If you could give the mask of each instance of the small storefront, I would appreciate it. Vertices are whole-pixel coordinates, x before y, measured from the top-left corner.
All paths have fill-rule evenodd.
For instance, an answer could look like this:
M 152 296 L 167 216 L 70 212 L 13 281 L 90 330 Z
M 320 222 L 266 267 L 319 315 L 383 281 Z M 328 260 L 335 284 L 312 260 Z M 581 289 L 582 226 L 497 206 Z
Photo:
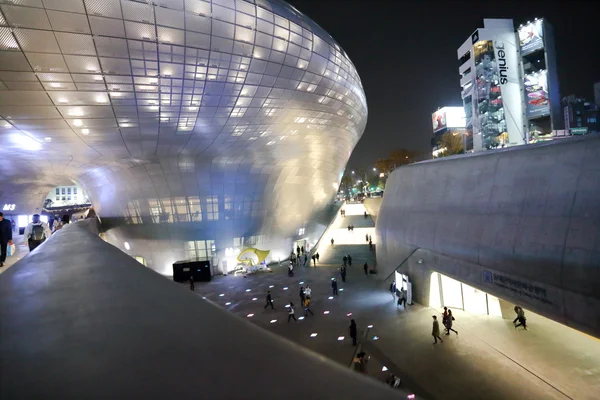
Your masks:
M 498 298 L 447 276 L 434 272 L 431 274 L 430 291 L 430 297 L 429 301 L 430 307 L 437 308 L 447 307 L 453 309 L 460 309 L 475 314 L 479 314 L 495 316 L 502 316 L 499 300 Z

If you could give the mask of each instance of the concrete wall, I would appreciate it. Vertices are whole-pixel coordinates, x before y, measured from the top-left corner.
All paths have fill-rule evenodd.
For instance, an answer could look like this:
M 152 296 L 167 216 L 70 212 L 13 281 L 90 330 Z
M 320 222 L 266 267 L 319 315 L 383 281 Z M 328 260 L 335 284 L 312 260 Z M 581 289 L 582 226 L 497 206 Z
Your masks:
M 378 197 L 374 198 L 366 198 L 364 201 L 364 205 L 367 211 L 372 217 L 375 222 L 377 221 L 377 215 L 378 217 L 380 206 L 381 208 L 382 199 L 381 197 Z
M 399 168 L 389 177 L 376 228 L 378 266 L 384 279 L 407 258 L 401 269 L 408 272 L 414 282 L 416 301 L 428 304 L 430 272 L 438 271 L 568 325 L 600 337 L 600 137 L 592 136 L 547 144 L 534 145 L 464 156 L 428 161 Z

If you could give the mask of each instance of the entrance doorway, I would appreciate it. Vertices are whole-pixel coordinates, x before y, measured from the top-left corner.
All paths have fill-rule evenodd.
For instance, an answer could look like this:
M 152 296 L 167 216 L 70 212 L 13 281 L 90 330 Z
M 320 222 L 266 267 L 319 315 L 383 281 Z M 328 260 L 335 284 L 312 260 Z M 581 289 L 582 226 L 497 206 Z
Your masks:
M 502 316 L 499 299 L 498 298 L 480 290 L 437 272 L 433 272 L 431 276 L 430 287 L 430 307 L 437 308 L 447 307 L 453 309 L 460 309 L 475 314 L 480 314 L 494 316 Z

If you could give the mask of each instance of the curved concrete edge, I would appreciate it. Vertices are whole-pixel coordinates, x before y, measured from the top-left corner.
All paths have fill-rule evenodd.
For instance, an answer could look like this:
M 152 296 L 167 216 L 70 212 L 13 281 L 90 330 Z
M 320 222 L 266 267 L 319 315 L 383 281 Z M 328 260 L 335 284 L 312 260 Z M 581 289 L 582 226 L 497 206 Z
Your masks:
M 389 176 L 376 227 L 378 268 L 388 277 L 414 249 L 422 249 L 423 264 L 418 264 L 418 254 L 411 256 L 406 270 L 418 276 L 421 270 L 442 272 L 473 286 L 529 308 L 537 313 L 598 337 L 600 333 L 600 226 L 600 135 L 536 146 L 524 146 L 473 156 L 454 157 L 408 165 L 396 170 Z M 427 278 L 413 287 L 417 301 L 428 304 L 428 297 L 417 295 L 429 290 Z
M 320 356 L 233 315 L 145 267 L 121 251 L 96 236 L 98 225 L 93 219 L 69 225 L 0 276 L 0 317 L 2 324 L 0 347 L 0 398 L 169 398 L 252 399 L 279 398 L 297 399 L 350 398 L 372 399 L 392 398 L 406 394 L 348 370 Z

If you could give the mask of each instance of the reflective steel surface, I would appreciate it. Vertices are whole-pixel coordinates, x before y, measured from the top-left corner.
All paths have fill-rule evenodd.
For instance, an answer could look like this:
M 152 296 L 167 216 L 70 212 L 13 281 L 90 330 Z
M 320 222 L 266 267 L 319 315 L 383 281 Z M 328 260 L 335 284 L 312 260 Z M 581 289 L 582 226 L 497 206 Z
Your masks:
M 0 1 L 0 143 L 2 147 L 0 189 L 0 203 L 17 204 L 16 214 L 32 213 L 53 186 L 74 181 L 83 186 L 108 229 L 107 239 L 135 255 L 143 256 L 150 267 L 168 274 L 172 261 L 190 256 L 218 257 L 217 264 L 248 244 L 272 251 L 272 260 L 287 256 L 295 239 L 315 240 L 326 222 L 342 171 L 366 124 L 367 110 L 362 84 L 348 56 L 322 28 L 282 1 L 186 0 L 162 0 L 159 5 L 125 0 L 32 0 L 15 2 Z

